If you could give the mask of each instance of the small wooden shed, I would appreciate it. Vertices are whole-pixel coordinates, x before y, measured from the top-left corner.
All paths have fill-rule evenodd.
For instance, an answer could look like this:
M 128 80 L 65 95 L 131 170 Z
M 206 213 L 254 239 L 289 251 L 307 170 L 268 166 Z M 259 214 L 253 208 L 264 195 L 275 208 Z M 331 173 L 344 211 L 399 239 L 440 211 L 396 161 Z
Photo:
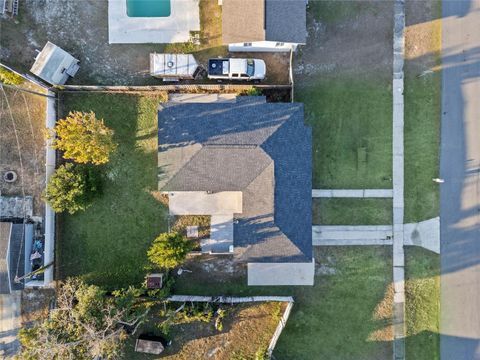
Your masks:
M 147 283 L 147 288 L 150 289 L 161 289 L 163 286 L 163 274 L 161 273 L 151 273 L 153 274 L 148 274 L 146 279 Z

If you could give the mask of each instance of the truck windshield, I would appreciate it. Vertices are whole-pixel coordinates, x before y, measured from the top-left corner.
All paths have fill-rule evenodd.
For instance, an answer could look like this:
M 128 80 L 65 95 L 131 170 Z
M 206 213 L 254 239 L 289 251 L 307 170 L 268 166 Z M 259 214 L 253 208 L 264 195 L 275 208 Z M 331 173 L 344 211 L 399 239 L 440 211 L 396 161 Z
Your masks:
M 250 77 L 254 76 L 254 61 L 252 59 L 248 59 L 247 62 L 247 69 L 246 71 L 248 76 Z

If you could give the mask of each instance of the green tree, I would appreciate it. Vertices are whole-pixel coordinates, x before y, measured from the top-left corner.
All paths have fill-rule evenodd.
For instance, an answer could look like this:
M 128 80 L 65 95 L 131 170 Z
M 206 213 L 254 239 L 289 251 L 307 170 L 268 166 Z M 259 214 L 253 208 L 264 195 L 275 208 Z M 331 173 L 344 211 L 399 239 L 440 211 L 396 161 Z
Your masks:
M 78 165 L 69 163 L 60 166 L 50 178 L 44 193 L 44 197 L 47 202 L 55 212 L 60 212 L 67 211 L 71 214 L 81 210 L 85 210 L 91 203 L 94 194 L 100 190 L 101 186 L 101 180 L 96 170 L 91 167 Z
M 120 357 L 122 347 L 127 335 L 122 325 L 126 323 L 137 326 L 142 323 L 146 316 L 147 309 L 135 301 L 135 297 L 127 296 L 123 297 L 121 292 L 108 297 L 101 288 L 91 285 L 87 285 L 78 279 L 69 279 L 59 287 L 57 295 L 57 307 L 50 311 L 49 317 L 44 321 L 29 328 L 23 328 L 19 333 L 19 339 L 22 346 L 18 359 L 37 360 L 86 359 L 90 360 L 96 356 L 107 359 L 115 359 Z
M 172 269 L 181 264 L 185 260 L 186 256 L 193 248 L 193 243 L 185 238 L 180 234 L 175 232 L 171 232 L 169 233 L 162 233 L 154 240 L 152 245 L 148 251 L 147 254 L 150 261 L 161 268 Z
M 0 81 L 5 84 L 10 85 L 19 85 L 23 83 L 24 79 L 20 76 L 13 72 L 1 66 L 0 67 Z
M 117 145 L 113 139 L 114 132 L 105 125 L 103 120 L 97 119 L 95 113 L 91 112 L 88 113 L 75 111 L 77 112 L 70 112 L 66 118 L 58 121 L 55 127 L 49 132 L 49 138 L 52 139 L 52 148 L 64 151 L 62 156 L 66 159 L 71 159 L 78 163 L 86 164 L 89 163 L 97 165 L 107 163 L 112 152 L 116 149 Z

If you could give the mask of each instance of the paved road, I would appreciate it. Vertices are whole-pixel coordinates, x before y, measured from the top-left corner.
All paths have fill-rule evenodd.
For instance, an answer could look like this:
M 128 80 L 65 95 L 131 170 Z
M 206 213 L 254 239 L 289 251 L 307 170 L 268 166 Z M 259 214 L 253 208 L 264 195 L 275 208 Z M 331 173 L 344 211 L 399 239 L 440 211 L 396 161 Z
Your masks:
M 480 359 L 480 0 L 462 1 L 443 0 L 443 69 L 441 164 L 441 177 L 445 179 L 445 183 L 441 185 L 441 321 L 440 325 L 441 337 L 441 360 L 469 360 Z

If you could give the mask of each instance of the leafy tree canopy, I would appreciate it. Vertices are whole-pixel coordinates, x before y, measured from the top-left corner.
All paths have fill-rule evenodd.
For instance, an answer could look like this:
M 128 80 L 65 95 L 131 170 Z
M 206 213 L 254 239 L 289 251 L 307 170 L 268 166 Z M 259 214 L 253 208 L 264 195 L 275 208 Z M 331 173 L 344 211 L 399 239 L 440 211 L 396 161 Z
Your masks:
M 170 269 L 174 268 L 182 263 L 185 259 L 187 254 L 192 250 L 193 246 L 192 242 L 184 238 L 181 234 L 174 232 L 162 233 L 154 240 L 152 245 L 148 251 L 147 254 L 150 261 L 161 268 Z
M 105 125 L 103 120 L 97 119 L 95 113 L 91 112 L 88 113 L 75 111 L 70 113 L 65 119 L 59 120 L 54 128 L 48 135 L 52 140 L 52 148 L 64 151 L 62 156 L 66 159 L 71 159 L 78 163 L 84 164 L 89 163 L 97 165 L 108 163 L 111 154 L 117 146 L 113 139 L 114 132 Z
M 54 174 L 49 179 L 44 195 L 45 199 L 55 212 L 60 212 L 67 211 L 71 214 L 81 210 L 85 210 L 91 203 L 93 195 L 100 190 L 101 184 L 101 180 L 96 170 L 91 167 L 72 164 L 68 163 L 57 168 Z
M 19 85 L 23 83 L 24 79 L 20 76 L 13 72 L 5 68 L 0 66 L 0 81 L 5 84 L 10 85 Z
M 123 323 L 138 324 L 145 318 L 146 310 L 143 306 L 135 304 L 135 296 L 124 296 L 128 292 L 120 292 L 108 297 L 100 287 L 86 284 L 78 279 L 69 279 L 59 287 L 57 295 L 57 307 L 51 311 L 48 319 L 41 323 L 29 328 L 23 328 L 19 333 L 19 337 L 22 347 L 18 358 L 29 360 L 41 360 L 86 359 L 90 360 L 96 356 L 107 359 L 114 359 L 119 358 L 124 341 L 128 337 L 122 325 Z

